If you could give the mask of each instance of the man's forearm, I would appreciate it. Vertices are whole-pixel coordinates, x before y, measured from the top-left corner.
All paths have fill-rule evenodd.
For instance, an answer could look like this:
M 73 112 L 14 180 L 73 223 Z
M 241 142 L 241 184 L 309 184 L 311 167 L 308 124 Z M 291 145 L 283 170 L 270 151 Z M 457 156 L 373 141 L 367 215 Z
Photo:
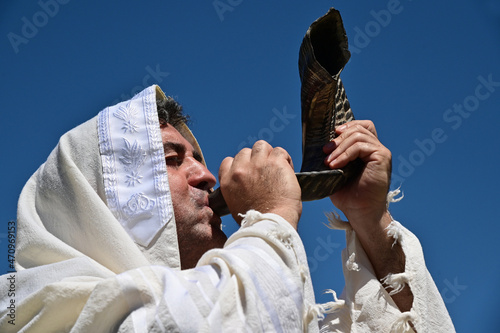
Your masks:
M 394 243 L 394 238 L 388 235 L 386 228 L 390 225 L 392 219 L 389 213 L 385 212 L 377 223 L 370 224 L 373 226 L 370 230 L 355 230 L 358 237 L 373 267 L 376 276 L 379 280 L 384 278 L 389 274 L 395 274 L 405 272 L 405 255 L 399 243 Z M 408 311 L 412 308 L 413 295 L 408 285 L 401 291 L 392 295 L 391 297 L 402 312 Z

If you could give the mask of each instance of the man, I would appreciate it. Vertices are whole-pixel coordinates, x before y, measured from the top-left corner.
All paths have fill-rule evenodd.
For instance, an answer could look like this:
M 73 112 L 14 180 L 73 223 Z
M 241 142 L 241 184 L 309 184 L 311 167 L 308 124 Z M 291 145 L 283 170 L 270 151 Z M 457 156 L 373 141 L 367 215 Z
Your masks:
M 2 298 L 1 332 L 26 331 L 46 332 L 57 331 L 88 332 L 126 331 L 317 331 L 320 326 L 323 331 L 383 331 L 414 326 L 417 331 L 445 331 L 452 327 L 443 304 L 424 266 L 414 268 L 408 256 L 418 265 L 424 264 L 415 237 L 401 227 L 389 228 L 395 232 L 388 235 L 386 228 L 392 224 L 386 208 L 386 194 L 389 183 L 390 153 L 377 139 L 373 123 L 366 121 L 355 121 L 338 130 L 339 137 L 325 147 L 325 163 L 335 169 L 360 156 L 366 168 L 360 178 L 333 196 L 332 200 L 349 217 L 348 238 L 345 300 L 322 306 L 315 305 L 304 249 L 296 230 L 301 211 L 300 191 L 289 154 L 262 141 L 221 162 L 220 183 L 231 213 L 243 227 L 227 240 L 220 229 L 220 220 L 208 206 L 208 193 L 216 181 L 205 166 L 199 146 L 179 114 L 179 106 L 153 85 L 130 100 L 104 110 L 98 116 L 65 134 L 57 147 L 24 188 L 19 201 L 15 312 L 8 311 L 9 299 Z M 378 280 L 389 273 L 413 274 L 403 281 L 411 286 L 391 297 Z M 317 323 L 320 313 L 330 313 L 324 322 Z M 394 235 L 400 237 L 393 249 Z
M 387 194 L 390 180 L 391 154 L 378 140 L 374 124 L 368 121 L 352 121 L 336 129 L 336 138 L 323 147 L 326 167 L 337 169 L 358 158 L 364 163 L 362 173 L 330 198 L 347 216 L 349 224 L 332 217 L 331 227 L 346 230 L 347 246 L 343 253 L 346 286 L 342 297 L 326 304 L 316 305 L 303 244 L 296 230 L 302 210 L 301 193 L 289 154 L 262 141 L 221 162 L 219 173 L 221 189 L 230 211 L 241 227 L 228 240 L 220 228 L 221 220 L 209 206 L 208 195 L 217 180 L 206 168 L 200 147 L 188 127 L 179 105 L 156 86 L 150 86 L 129 100 L 103 110 L 97 116 L 65 134 L 47 160 L 28 181 L 19 198 L 16 255 L 16 274 L 2 277 L 2 291 L 15 285 L 15 298 L 2 298 L 0 305 L 0 331 L 5 332 L 131 332 L 153 331 L 212 332 L 360 332 L 387 331 L 450 332 L 453 326 L 433 281 L 426 269 L 418 239 L 390 217 L 387 207 L 393 193 Z

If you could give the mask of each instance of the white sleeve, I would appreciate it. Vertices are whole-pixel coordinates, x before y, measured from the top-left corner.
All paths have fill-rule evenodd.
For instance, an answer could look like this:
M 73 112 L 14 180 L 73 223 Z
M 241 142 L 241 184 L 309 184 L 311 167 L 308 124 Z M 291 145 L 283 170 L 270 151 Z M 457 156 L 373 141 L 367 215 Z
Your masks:
M 342 253 L 343 269 L 346 283 L 345 288 L 339 300 L 332 302 L 336 307 L 326 307 L 324 312 L 329 314 L 320 323 L 320 332 L 414 332 L 409 323 L 410 321 L 417 332 L 424 332 L 443 333 L 456 332 L 441 296 L 431 276 L 426 267 L 421 246 L 417 237 L 398 222 L 392 221 L 387 229 L 389 234 L 400 244 L 405 255 L 405 272 L 397 274 L 390 274 L 380 282 L 376 277 L 370 262 L 355 233 L 347 223 L 340 223 L 336 225 L 342 224 L 346 232 L 347 246 Z M 385 288 L 389 286 L 396 292 L 404 288 L 410 287 L 414 298 L 411 310 L 407 312 L 401 312 Z
M 0 319 L 0 331 L 42 332 L 57 331 L 86 332 L 110 332 L 114 331 L 139 332 L 276 332 L 318 331 L 314 308 L 314 296 L 304 249 L 297 232 L 281 216 L 250 211 L 246 215 L 241 228 L 229 238 L 224 248 L 209 251 L 200 260 L 197 267 L 190 270 L 180 271 L 161 266 L 145 266 L 107 277 L 92 276 L 72 276 L 44 286 L 33 292 L 16 305 L 16 326 L 8 324 L 9 317 L 3 312 Z

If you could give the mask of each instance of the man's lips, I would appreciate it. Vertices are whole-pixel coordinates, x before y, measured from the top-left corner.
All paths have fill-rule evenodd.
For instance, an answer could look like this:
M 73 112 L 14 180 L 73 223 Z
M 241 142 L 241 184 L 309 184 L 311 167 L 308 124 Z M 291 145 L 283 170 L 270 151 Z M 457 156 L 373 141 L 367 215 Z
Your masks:
M 220 216 L 214 212 L 214 211 L 211 206 L 210 208 L 209 201 L 209 192 L 204 190 L 197 189 L 195 188 L 192 193 L 193 195 L 192 197 L 197 207 L 201 209 L 205 209 L 206 208 L 210 209 L 210 210 L 215 218 L 216 217 L 215 221 L 213 219 L 211 220 L 217 223 L 220 228 L 221 221 Z M 213 224 L 213 222 L 210 223 Z
M 208 193 L 207 191 L 195 188 L 191 188 L 191 195 L 192 199 L 197 206 L 201 208 L 202 208 L 209 205 Z

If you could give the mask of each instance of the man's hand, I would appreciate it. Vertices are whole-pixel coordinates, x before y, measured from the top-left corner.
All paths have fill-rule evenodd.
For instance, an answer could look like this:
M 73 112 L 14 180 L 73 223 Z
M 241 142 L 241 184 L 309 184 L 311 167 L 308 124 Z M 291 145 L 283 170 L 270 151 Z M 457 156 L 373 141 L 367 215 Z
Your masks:
M 341 168 L 351 161 L 360 158 L 365 164 L 360 175 L 346 184 L 342 189 L 333 194 L 330 198 L 335 206 L 343 211 L 357 235 L 373 267 L 378 279 L 382 279 L 390 273 L 400 273 L 405 271 L 405 257 L 400 245 L 396 244 L 393 248 L 393 240 L 387 233 L 385 229 L 391 222 L 391 217 L 387 210 L 386 197 L 390 185 L 391 165 L 391 153 L 378 139 L 374 124 L 370 121 L 352 121 L 338 128 L 336 138 L 324 147 L 324 152 L 328 155 L 324 162 L 331 168 Z M 408 311 L 412 308 L 413 296 L 410 288 L 406 288 L 391 297 L 402 311 Z
M 275 213 L 286 219 L 296 229 L 302 211 L 301 192 L 298 182 L 294 173 L 291 157 L 283 148 L 274 148 L 262 140 L 255 143 L 252 149 L 244 148 L 234 158 L 228 157 L 222 161 L 219 172 L 219 179 L 221 190 L 233 218 L 240 224 L 242 218 L 237 214 L 243 214 L 252 208 L 262 213 Z
M 390 183 L 391 167 L 391 152 L 378 141 L 375 125 L 370 121 L 350 121 L 336 130 L 338 136 L 331 142 L 324 146 L 324 152 L 328 155 L 324 162 L 332 169 L 344 167 L 348 163 L 358 158 L 364 162 L 364 168 L 359 176 L 349 182 L 337 192 L 330 196 L 332 203 L 344 213 L 356 232 L 370 232 L 374 227 L 378 229 L 378 224 L 386 211 L 386 198 Z

